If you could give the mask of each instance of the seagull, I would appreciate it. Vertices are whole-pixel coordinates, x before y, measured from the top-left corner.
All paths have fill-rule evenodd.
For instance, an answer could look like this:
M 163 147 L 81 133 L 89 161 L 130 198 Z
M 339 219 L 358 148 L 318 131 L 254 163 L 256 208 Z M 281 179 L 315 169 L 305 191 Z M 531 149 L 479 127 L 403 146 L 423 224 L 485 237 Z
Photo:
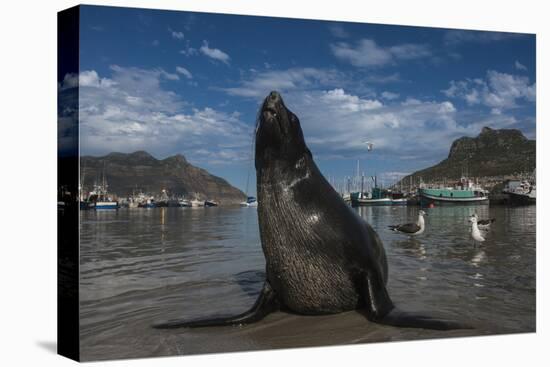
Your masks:
M 477 213 L 472 214 L 474 215 L 477 220 L 477 224 L 479 229 L 483 229 L 488 230 L 491 224 L 491 223 L 495 222 L 495 220 L 494 218 L 486 219 L 479 219 Z
M 484 242 L 485 238 L 482 236 L 480 231 L 478 227 L 477 219 L 477 215 L 472 215 L 469 219 L 469 220 L 472 224 L 471 231 L 471 235 L 473 239 L 475 245 L 475 242 Z
M 425 229 L 424 215 L 428 216 L 422 209 L 418 213 L 418 219 L 416 223 L 409 223 L 405 224 L 393 225 L 389 226 L 390 229 L 394 231 L 413 236 L 415 235 L 419 235 L 423 233 Z

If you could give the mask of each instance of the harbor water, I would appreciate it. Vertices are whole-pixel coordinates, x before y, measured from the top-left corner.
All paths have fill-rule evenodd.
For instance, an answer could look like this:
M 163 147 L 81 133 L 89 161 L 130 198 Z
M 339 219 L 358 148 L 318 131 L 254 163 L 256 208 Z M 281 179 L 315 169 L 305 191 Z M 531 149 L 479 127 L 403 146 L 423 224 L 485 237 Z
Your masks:
M 171 319 L 192 319 L 200 317 L 237 314 L 246 310 L 254 303 L 265 277 L 265 264 L 259 237 L 257 211 L 253 208 L 181 208 L 125 209 L 106 211 L 81 211 L 80 310 L 81 356 L 83 360 L 93 360 L 331 345 L 526 332 L 535 332 L 535 211 L 535 207 L 482 206 L 449 206 L 427 209 L 426 232 L 417 238 L 411 238 L 388 230 L 386 226 L 416 220 L 418 207 L 360 207 L 354 209 L 378 232 L 386 249 L 389 266 L 388 293 L 400 309 L 467 322 L 474 329 L 466 330 L 440 331 L 394 327 L 371 323 L 357 311 L 325 316 L 302 316 L 278 312 L 255 324 L 239 327 L 161 330 L 153 329 L 152 324 Z M 483 244 L 474 245 L 470 237 L 468 217 L 475 212 L 482 218 L 496 218 Z

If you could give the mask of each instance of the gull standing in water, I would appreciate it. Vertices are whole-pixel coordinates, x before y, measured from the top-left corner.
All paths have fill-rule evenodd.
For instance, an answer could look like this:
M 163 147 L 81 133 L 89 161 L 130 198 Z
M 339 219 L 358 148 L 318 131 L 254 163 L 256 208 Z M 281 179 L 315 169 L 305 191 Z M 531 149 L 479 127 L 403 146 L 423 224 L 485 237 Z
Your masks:
M 416 223 L 411 223 L 394 225 L 388 226 L 391 230 L 412 236 L 419 235 L 423 233 L 425 229 L 425 225 L 424 216 L 427 215 L 423 210 L 420 210 L 418 214 L 418 219 Z
M 475 242 L 484 242 L 485 238 L 482 236 L 480 231 L 478 227 L 477 216 L 477 215 L 473 214 L 469 219 L 469 220 L 472 224 L 471 229 L 471 236 L 473 239 L 475 245 Z

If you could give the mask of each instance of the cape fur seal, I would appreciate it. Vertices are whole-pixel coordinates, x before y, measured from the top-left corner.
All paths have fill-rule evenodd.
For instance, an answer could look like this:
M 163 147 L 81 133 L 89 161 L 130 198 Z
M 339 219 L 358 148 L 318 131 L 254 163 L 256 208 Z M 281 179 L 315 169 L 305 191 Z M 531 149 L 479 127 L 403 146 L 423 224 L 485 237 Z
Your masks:
M 245 324 L 258 321 L 268 314 L 277 310 L 306 315 L 331 314 L 354 310 L 363 310 L 367 318 L 372 321 L 396 326 L 428 328 L 445 330 L 465 327 L 455 322 L 396 311 L 386 288 L 388 269 L 384 247 L 376 232 L 349 206 L 325 179 L 314 162 L 310 151 L 306 145 L 299 120 L 296 115 L 287 109 L 279 93 L 271 92 L 265 99 L 259 112 L 256 139 L 255 165 L 257 173 L 258 214 L 261 242 L 266 261 L 266 280 L 257 300 L 250 310 L 236 316 L 212 318 L 188 321 L 173 321 L 158 325 L 157 328 L 196 327 Z

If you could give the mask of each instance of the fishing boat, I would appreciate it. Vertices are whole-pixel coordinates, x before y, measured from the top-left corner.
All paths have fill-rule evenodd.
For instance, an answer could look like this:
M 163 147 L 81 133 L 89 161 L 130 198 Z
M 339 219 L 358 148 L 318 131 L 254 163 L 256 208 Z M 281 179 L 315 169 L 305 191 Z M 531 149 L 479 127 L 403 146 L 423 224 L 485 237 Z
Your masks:
M 168 207 L 170 203 L 170 199 L 165 189 L 163 189 L 162 188 L 160 197 L 155 201 L 156 207 Z
M 514 205 L 521 205 L 536 204 L 536 186 L 525 179 L 524 181 L 517 182 L 519 181 L 510 181 L 502 192 L 508 195 L 510 203 Z
M 128 208 L 132 209 L 137 208 L 138 208 L 139 204 L 139 202 L 135 200 L 133 199 L 135 198 L 130 198 L 127 203 L 128 204 Z
M 204 206 L 204 201 L 197 199 L 195 199 L 190 201 L 192 207 L 200 207 Z
M 113 196 L 108 194 L 108 187 L 104 166 L 103 170 L 100 183 L 95 183 L 93 189 L 86 200 L 88 209 L 105 210 L 113 210 L 119 208 L 119 203 Z
M 118 201 L 108 194 L 107 191 L 106 186 L 101 185 L 97 185 L 91 193 L 88 199 L 88 205 L 89 209 L 104 210 L 109 210 L 118 209 L 119 205 Z
M 391 205 L 396 205 L 394 206 L 401 205 L 406 205 L 408 204 L 408 200 L 402 192 L 391 192 L 390 195 L 391 201 Z
M 107 210 L 118 209 L 119 207 L 119 205 L 117 201 L 105 200 L 100 200 L 102 201 L 97 201 L 95 204 L 95 209 L 98 210 Z
M 257 207 L 258 205 L 257 199 L 255 197 L 251 196 L 250 195 L 247 199 L 247 201 L 243 202 L 240 203 L 240 206 L 245 207 Z
M 377 180 L 376 176 L 373 176 L 374 186 L 370 192 L 364 192 L 364 176 L 362 176 L 361 183 L 361 191 L 350 194 L 352 206 L 379 206 L 392 205 L 392 200 L 390 196 L 390 192 L 377 186 Z
M 90 209 L 102 210 L 117 209 L 119 208 L 119 203 L 115 198 L 108 194 L 107 190 L 107 186 L 104 180 L 104 185 L 94 185 L 94 190 L 90 192 L 90 194 L 87 200 L 87 208 Z
M 139 208 L 154 208 L 157 206 L 153 197 L 148 197 L 142 194 L 139 198 L 138 205 Z
M 387 191 L 377 187 L 374 187 L 371 192 L 365 192 L 352 193 L 351 196 L 352 206 L 371 206 L 392 205 L 392 200 L 389 196 Z
M 178 200 L 178 206 L 181 207 L 191 207 L 192 205 L 191 201 L 190 201 L 186 199 L 182 198 Z
M 350 204 L 352 200 L 351 199 L 351 194 L 349 193 L 345 193 L 341 195 L 343 196 L 342 197 L 344 201 L 345 202 L 349 204 Z
M 463 176 L 456 185 L 451 187 L 431 187 L 421 184 L 421 186 L 418 190 L 418 194 L 420 198 L 421 205 L 424 206 L 438 205 L 455 204 L 463 205 L 470 204 L 488 204 L 489 202 L 488 191 L 473 182 L 473 181 Z
M 205 200 L 204 203 L 204 207 L 214 207 L 219 206 L 219 203 L 213 200 Z
M 392 197 L 391 201 L 391 205 L 404 205 L 404 206 L 408 205 L 408 199 L 406 198 L 401 198 L 393 199 Z

